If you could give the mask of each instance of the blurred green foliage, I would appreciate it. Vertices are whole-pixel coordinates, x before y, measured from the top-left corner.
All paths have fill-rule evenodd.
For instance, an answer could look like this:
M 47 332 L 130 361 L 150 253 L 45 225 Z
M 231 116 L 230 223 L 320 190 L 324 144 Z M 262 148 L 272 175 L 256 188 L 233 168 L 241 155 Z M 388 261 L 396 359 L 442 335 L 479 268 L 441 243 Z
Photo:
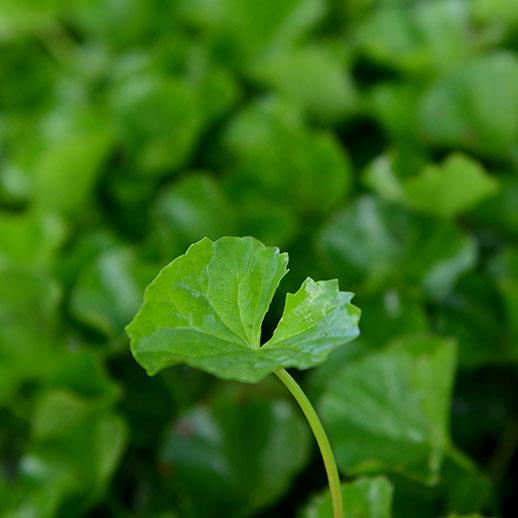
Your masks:
M 291 273 L 283 282 L 263 325 L 263 338 L 269 339 L 280 316 L 285 292 L 296 290 L 305 278 L 338 278 L 341 289 L 354 291 L 363 313 L 361 338 L 334 352 L 324 365 L 299 379 L 315 398 L 336 448 L 351 516 L 515 515 L 518 478 L 518 135 L 518 10 L 513 0 L 0 0 L 0 515 L 5 517 L 128 516 L 327 516 L 323 471 L 297 410 L 274 381 L 224 388 L 210 376 L 179 366 L 149 380 L 130 356 L 124 328 L 141 303 L 143 289 L 160 268 L 204 236 L 250 235 L 289 252 Z

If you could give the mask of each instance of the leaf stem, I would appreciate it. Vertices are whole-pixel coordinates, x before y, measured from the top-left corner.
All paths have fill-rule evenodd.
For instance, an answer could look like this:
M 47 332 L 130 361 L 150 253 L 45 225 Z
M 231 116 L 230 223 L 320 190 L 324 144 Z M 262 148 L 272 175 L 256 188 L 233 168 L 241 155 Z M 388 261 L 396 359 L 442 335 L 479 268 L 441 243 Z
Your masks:
M 333 510 L 333 518 L 344 518 L 342 495 L 339 476 L 333 451 L 326 433 L 322 424 L 316 412 L 311 403 L 300 386 L 290 374 L 284 368 L 273 372 L 281 381 L 291 393 L 299 405 L 305 416 L 309 424 L 317 442 L 325 465 L 332 502 Z

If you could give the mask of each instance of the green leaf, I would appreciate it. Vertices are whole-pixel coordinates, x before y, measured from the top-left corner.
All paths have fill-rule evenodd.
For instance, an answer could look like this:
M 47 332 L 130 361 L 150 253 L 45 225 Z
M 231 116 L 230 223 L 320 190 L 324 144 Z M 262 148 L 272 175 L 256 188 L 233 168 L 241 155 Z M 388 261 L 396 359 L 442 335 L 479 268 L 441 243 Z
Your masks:
M 479 203 L 488 198 L 493 198 L 500 190 L 500 183 L 495 177 L 488 175 L 479 163 L 465 155 L 459 153 L 455 153 L 448 156 L 440 166 L 432 163 L 414 164 L 422 170 L 417 174 L 403 175 L 398 168 L 397 157 L 390 155 L 382 155 L 372 162 L 365 171 L 366 183 L 383 198 L 445 219 L 451 219 L 463 213 L 474 209 Z
M 369 163 L 363 172 L 364 181 L 365 185 L 372 189 L 381 199 L 396 203 L 404 204 L 404 192 L 401 177 L 402 175 L 398 167 L 398 156 L 392 153 L 386 153 L 377 157 Z M 412 161 L 404 162 L 414 165 Z
M 21 384 L 44 378 L 52 367 L 51 359 L 62 350 L 57 341 L 59 315 L 58 311 L 61 295 L 59 287 L 54 281 L 46 276 L 26 273 L 10 268 L 0 267 L 0 358 L 0 403 L 12 395 Z
M 18 158 L 23 160 L 22 155 L 30 153 L 29 149 L 36 144 L 31 134 L 34 130 L 34 114 L 40 112 L 42 105 L 46 105 L 53 97 L 53 86 L 56 78 L 57 66 L 43 46 L 37 46 L 30 39 L 28 42 L 11 45 L 2 44 L 2 52 L 0 56 L 0 75 L 10 78 L 1 82 L 0 89 L 0 106 L 5 127 L 0 129 L 0 133 L 9 133 L 14 132 L 14 138 L 10 143 L 19 151 Z M 0 43 L 2 43 L 5 19 L 3 11 L 0 15 Z M 25 19 L 27 14 L 24 6 L 20 14 Z M 14 38 L 19 37 L 21 33 L 14 33 Z M 27 119 L 19 116 L 23 114 L 28 114 Z M 22 4 L 16 0 L 10 0 L 18 5 Z
M 230 186 L 236 200 L 262 194 L 267 200 L 281 202 L 289 205 L 294 212 L 301 213 L 309 212 L 318 214 L 329 210 L 349 192 L 352 173 L 348 155 L 331 133 L 304 128 L 296 110 L 285 103 L 277 101 L 263 101 L 256 103 L 240 114 L 229 126 L 224 136 L 224 145 L 234 162 L 229 180 Z
M 448 294 L 460 275 L 473 265 L 477 250 L 475 241 L 450 223 L 412 213 L 399 206 L 371 197 L 365 196 L 357 199 L 347 208 L 337 213 L 323 229 L 319 238 L 319 244 L 330 273 L 350 282 L 359 289 L 371 292 L 398 286 L 417 287 L 428 296 L 439 299 Z
M 85 324 L 111 337 L 119 335 L 123 332 L 124 326 L 139 307 L 142 299 L 142 291 L 152 277 L 152 266 L 144 263 L 137 258 L 131 249 L 119 246 L 106 249 L 82 268 L 78 281 L 71 292 L 70 307 L 73 316 Z
M 288 294 L 283 316 L 271 340 L 260 347 L 261 324 L 280 281 L 286 273 L 287 254 L 280 254 L 278 249 L 266 247 L 254 238 L 225 237 L 213 242 L 206 238 L 191 246 L 186 253 L 165 267 L 146 290 L 142 307 L 127 328 L 133 356 L 152 375 L 170 365 L 185 363 L 225 379 L 232 379 L 251 383 L 259 381 L 268 374 L 282 367 L 307 368 L 322 362 L 332 349 L 358 336 L 359 310 L 350 304 L 352 294 L 339 291 L 337 281 L 314 281 L 308 278 L 296 294 Z
M 100 355 L 96 351 L 86 348 L 73 351 L 66 350 L 60 355 L 56 357 L 45 381 L 48 388 L 57 388 L 64 389 L 80 396 L 100 401 L 107 405 L 116 401 L 120 391 L 117 384 L 109 375 Z
M 284 96 L 313 118 L 327 122 L 338 119 L 354 109 L 357 102 L 357 94 L 352 79 L 348 73 L 347 59 L 343 50 L 342 41 L 339 46 L 330 44 L 326 45 L 322 44 L 297 48 L 270 54 L 253 66 L 252 75 L 261 83 L 273 87 L 280 95 Z
M 55 259 L 57 251 L 64 240 L 66 234 L 66 230 L 63 220 L 54 215 L 30 213 L 18 214 L 4 213 L 0 212 L 0 233 L 2 237 L 0 241 L 0 264 L 15 266 L 19 268 L 32 268 L 38 270 L 47 269 Z
M 441 477 L 441 483 L 437 489 L 445 495 L 446 507 L 449 511 L 461 514 L 467 514 L 481 512 L 488 509 L 491 502 L 494 498 L 494 490 L 493 483 L 487 474 L 482 471 L 472 460 L 456 448 L 452 448 L 444 465 L 443 473 Z
M 446 448 L 449 444 L 448 417 L 455 366 L 455 348 L 450 341 L 438 338 L 420 337 L 410 337 L 399 341 L 384 350 L 364 357 L 346 366 L 330 380 L 320 402 L 321 414 L 333 444 L 339 467 L 345 474 L 358 475 L 391 471 L 428 483 L 437 482 Z
M 477 162 L 461 154 L 453 154 L 448 157 L 441 166 L 429 165 L 422 170 L 419 175 L 408 179 L 404 182 L 404 189 L 408 204 L 412 207 L 445 218 L 452 218 L 472 208 L 484 199 L 493 195 L 498 189 L 498 181 L 487 174 Z
M 506 322 L 512 334 L 511 339 L 514 343 L 518 337 L 518 247 L 508 247 L 495 257 L 491 266 L 492 273 L 496 281 L 497 286 L 504 302 L 504 314 Z
M 394 516 L 401 518 L 414 518 L 416 509 L 419 509 L 419 516 L 425 518 L 435 518 L 439 516 L 448 516 L 452 513 L 457 513 L 461 515 L 485 511 L 491 516 L 499 515 L 494 507 L 494 490 L 488 477 L 467 457 L 454 447 L 450 447 L 443 464 L 440 483 L 432 486 L 424 486 L 420 483 L 398 476 L 391 476 L 391 480 L 394 484 Z M 489 512 L 490 508 L 494 512 Z
M 419 127 L 415 115 L 422 97 L 424 87 L 421 83 L 409 81 L 391 81 L 376 84 L 368 94 L 367 105 L 374 116 L 396 143 L 404 145 L 406 151 L 414 151 L 419 139 Z
M 30 437 L 25 438 L 26 442 L 22 455 L 16 459 L 17 471 L 11 486 L 10 499 L 5 502 L 13 517 L 26 515 L 52 517 L 58 514 L 67 515 L 81 514 L 100 499 L 120 459 L 126 443 L 127 431 L 125 421 L 111 411 L 119 393 L 117 385 L 110 379 L 98 355 L 90 351 L 83 350 L 74 352 L 67 351 L 53 357 L 52 364 L 48 366 L 47 384 L 38 391 L 33 402 L 30 427 Z M 47 362 L 51 355 L 47 354 Z
M 0 41 L 20 38 L 28 34 L 47 31 L 53 28 L 57 22 L 57 18 L 60 13 L 60 8 L 61 4 L 60 0 L 43 0 L 39 1 L 31 0 L 3 0 L 0 4 Z
M 70 392 L 58 389 L 43 392 L 36 403 L 32 426 L 33 433 L 31 443 L 20 462 L 22 480 L 30 482 L 43 490 L 54 485 L 63 486 L 58 499 L 63 514 L 73 514 L 92 505 L 100 498 L 121 456 L 126 443 L 127 432 L 125 422 L 118 416 L 110 412 L 95 400 L 84 399 Z
M 42 130 L 45 139 L 41 152 L 36 158 L 34 166 L 35 174 L 33 192 L 36 207 L 45 211 L 61 213 L 69 217 L 79 217 L 90 207 L 96 182 L 101 172 L 102 166 L 113 143 L 113 133 L 105 118 L 93 110 L 73 111 L 57 111 L 46 122 Z
M 136 74 L 131 75 L 114 87 L 112 94 L 112 108 L 124 146 L 130 156 L 135 160 L 138 171 L 146 174 L 162 176 L 170 171 L 179 169 L 187 164 L 201 129 L 203 120 L 198 93 L 188 82 L 173 76 L 169 77 L 138 70 Z
M 311 395 L 316 399 L 321 395 L 326 386 L 342 369 L 347 364 L 384 347 L 389 343 L 402 337 L 419 335 L 427 332 L 429 328 L 424 305 L 420 299 L 416 300 L 410 290 L 402 291 L 391 289 L 385 292 L 362 298 L 362 335 L 347 347 L 338 348 L 331 353 L 327 361 L 310 372 L 308 378 L 308 385 Z
M 215 47 L 227 65 L 249 66 L 250 62 L 276 49 L 288 48 L 304 36 L 315 23 L 321 18 L 325 11 L 325 3 L 321 0 L 255 0 L 243 3 L 238 0 L 183 0 L 181 4 L 185 15 L 193 24 L 201 28 L 208 41 L 208 45 Z
M 436 330 L 442 335 L 455 338 L 458 343 L 460 366 L 467 368 L 474 368 L 490 364 L 501 364 L 518 359 L 518 342 L 510 340 L 508 329 L 503 322 L 502 307 L 502 301 L 494 280 L 478 271 L 463 277 L 453 295 L 446 298 L 437 310 L 435 321 Z
M 391 511 L 393 488 L 389 480 L 384 477 L 374 477 L 372 478 L 361 478 L 353 482 L 347 483 L 342 485 L 342 492 L 345 511 L 344 518 L 390 518 L 392 515 Z M 326 491 L 314 497 L 307 506 L 300 514 L 300 518 L 329 518 L 332 514 L 332 506 L 329 491 Z
M 518 26 L 518 13 L 515 7 L 514 0 L 474 0 L 472 7 L 475 20 L 479 23 L 484 25 L 486 29 L 492 35 L 493 39 L 499 42 L 505 41 L 506 37 L 511 36 Z
M 480 228 L 489 229 L 498 234 L 502 234 L 504 239 L 508 237 L 518 238 L 518 213 L 515 209 L 518 204 L 518 175 L 512 174 L 503 174 L 499 176 L 500 189 L 495 195 L 481 203 L 473 212 L 470 216 Z
M 269 200 L 259 193 L 255 196 L 242 197 L 237 207 L 238 217 L 238 234 L 243 235 L 252 235 L 264 243 L 271 245 L 282 245 L 292 241 L 297 231 L 297 225 L 296 216 L 292 210 L 283 203 Z
M 457 69 L 437 82 L 424 97 L 420 111 L 420 117 L 425 139 L 436 145 L 466 148 L 490 157 L 504 158 L 508 160 L 515 156 L 518 149 L 518 92 L 516 86 L 518 82 L 518 59 L 512 53 L 498 52 L 487 55 L 482 55 L 478 59 L 467 62 Z M 439 112 L 442 117 L 436 117 Z
M 55 477 L 50 484 L 39 483 L 31 479 L 22 481 L 18 484 L 6 483 L 5 494 L 0 484 L 0 496 L 3 506 L 3 518 L 21 518 L 25 516 L 36 516 L 43 518 L 54 518 L 58 513 L 60 504 L 67 492 L 70 484 L 64 477 Z
M 396 6 L 390 5 L 371 10 L 370 14 L 357 28 L 357 38 L 363 51 L 377 61 L 409 72 L 440 72 L 450 69 L 467 58 L 474 50 L 470 37 L 469 10 L 464 3 L 444 1 L 436 1 Z
M 164 188 L 157 202 L 154 216 L 159 240 L 164 251 L 168 251 L 169 256 L 176 251 L 179 255 L 190 244 L 204 237 L 214 239 L 234 233 L 237 223 L 234 208 L 223 191 L 220 185 L 213 176 L 202 172 L 193 172 L 173 184 Z
M 69 9 L 69 15 L 83 34 L 87 35 L 89 41 L 94 41 L 102 45 L 118 48 L 129 48 L 133 49 L 149 41 L 149 33 L 159 36 L 161 31 L 177 31 L 175 16 L 176 2 L 160 2 L 160 4 L 144 1 L 136 3 L 131 0 L 76 0 L 72 2 L 63 2 Z M 118 29 L 124 26 L 124 30 Z
M 298 410 L 283 399 L 253 393 L 246 387 L 232 387 L 215 397 L 210 403 L 194 406 L 169 427 L 160 447 L 159 456 L 161 469 L 165 474 L 165 486 L 167 491 L 177 495 L 183 508 L 182 516 L 206 518 L 225 516 L 230 518 L 249 516 L 275 502 L 288 488 L 294 477 L 307 462 L 310 451 L 309 431 Z
M 265 350 L 275 349 L 288 357 L 290 353 L 294 355 L 301 355 L 298 359 L 299 368 L 311 367 L 324 350 L 328 352 L 346 341 L 353 339 L 359 334 L 356 325 L 359 318 L 359 310 L 350 304 L 352 293 L 338 291 L 338 284 L 336 280 L 315 282 L 309 277 L 304 282 L 299 290 L 294 294 L 288 293 L 283 315 L 270 340 L 264 346 Z M 307 359 L 302 358 L 302 354 L 307 355 Z

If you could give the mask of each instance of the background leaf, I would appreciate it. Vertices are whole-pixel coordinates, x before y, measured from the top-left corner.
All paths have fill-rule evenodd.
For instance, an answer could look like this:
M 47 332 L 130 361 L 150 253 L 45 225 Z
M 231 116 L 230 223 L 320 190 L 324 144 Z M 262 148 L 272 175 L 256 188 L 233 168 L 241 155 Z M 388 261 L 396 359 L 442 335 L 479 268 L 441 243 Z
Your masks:
M 330 380 L 320 402 L 322 416 L 332 440 L 340 469 L 347 474 L 368 474 L 388 470 L 430 483 L 437 482 L 444 453 L 449 444 L 448 429 L 448 402 L 452 387 L 455 363 L 455 347 L 447 341 L 423 337 L 415 337 L 402 340 L 381 351 L 346 366 Z
M 353 482 L 342 485 L 342 494 L 345 507 L 345 516 L 348 518 L 360 517 L 371 518 L 386 518 L 391 516 L 391 504 L 393 488 L 389 481 L 383 477 L 378 477 L 374 478 L 360 478 Z M 301 518 L 324 518 L 332 515 L 331 499 L 327 491 L 313 498 L 305 509 L 300 514 Z
M 167 430 L 160 448 L 160 463 L 166 487 L 170 486 L 178 492 L 184 513 L 190 516 L 219 516 L 223 513 L 232 517 L 245 516 L 264 508 L 276 500 L 308 460 L 310 433 L 298 410 L 282 399 L 269 398 L 237 389 L 224 391 L 209 405 L 201 405 L 193 408 L 183 415 Z

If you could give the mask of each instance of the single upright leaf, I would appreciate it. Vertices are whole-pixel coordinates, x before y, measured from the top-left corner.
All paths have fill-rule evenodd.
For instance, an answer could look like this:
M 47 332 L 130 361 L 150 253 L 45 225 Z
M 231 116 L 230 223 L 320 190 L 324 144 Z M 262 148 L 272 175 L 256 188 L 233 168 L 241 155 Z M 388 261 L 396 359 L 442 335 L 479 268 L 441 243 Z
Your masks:
M 225 379 L 233 379 L 245 382 L 257 382 L 270 373 L 282 367 L 296 367 L 302 369 L 321 363 L 332 349 L 358 336 L 359 309 L 349 303 L 353 294 L 339 291 L 337 281 L 314 281 L 308 278 L 296 294 L 288 294 L 283 317 L 271 340 L 260 347 L 261 324 L 280 281 L 285 274 L 288 257 L 276 248 L 267 247 L 253 238 L 224 237 L 214 242 L 206 238 L 191 246 L 185 254 L 166 266 L 146 290 L 144 303 L 127 329 L 134 357 L 152 376 L 169 365 L 185 363 Z

